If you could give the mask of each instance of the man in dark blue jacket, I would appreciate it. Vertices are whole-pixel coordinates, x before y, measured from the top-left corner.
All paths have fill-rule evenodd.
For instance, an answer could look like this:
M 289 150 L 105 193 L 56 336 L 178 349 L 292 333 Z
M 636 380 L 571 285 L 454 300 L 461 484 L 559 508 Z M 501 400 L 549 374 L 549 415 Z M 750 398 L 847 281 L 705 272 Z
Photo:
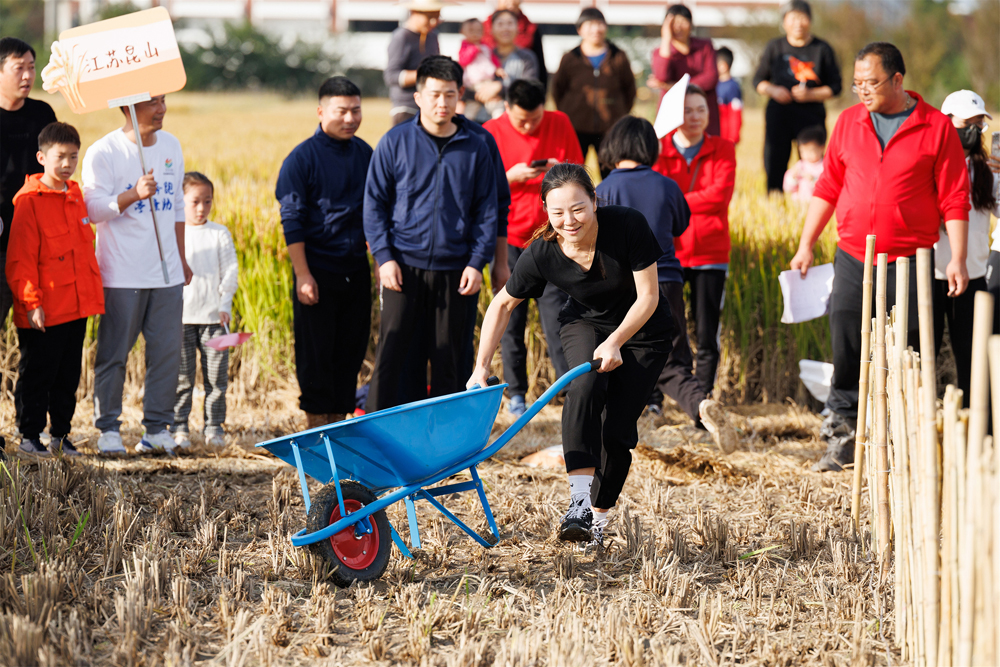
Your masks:
M 431 393 L 437 397 L 461 389 L 465 332 L 481 285 L 483 267 L 493 259 L 497 235 L 497 193 L 492 154 L 482 137 L 468 129 L 467 120 L 455 116 L 462 78 L 461 68 L 448 58 L 425 59 L 418 70 L 415 100 L 420 112 L 414 120 L 395 127 L 384 136 L 374 152 L 365 188 L 364 229 L 372 254 L 379 266 L 381 309 L 380 340 L 368 399 L 370 412 L 426 397 L 426 377 L 405 370 L 431 362 Z
M 363 223 L 364 184 L 373 152 L 370 146 L 355 135 L 362 120 L 360 89 L 345 77 L 331 77 L 319 88 L 319 126 L 313 136 L 296 147 L 282 164 L 276 188 L 284 233 L 295 276 L 293 302 L 296 372 L 300 388 L 300 408 L 306 412 L 308 428 L 340 420 L 354 410 L 357 377 L 367 349 L 371 320 L 371 278 L 365 243 Z

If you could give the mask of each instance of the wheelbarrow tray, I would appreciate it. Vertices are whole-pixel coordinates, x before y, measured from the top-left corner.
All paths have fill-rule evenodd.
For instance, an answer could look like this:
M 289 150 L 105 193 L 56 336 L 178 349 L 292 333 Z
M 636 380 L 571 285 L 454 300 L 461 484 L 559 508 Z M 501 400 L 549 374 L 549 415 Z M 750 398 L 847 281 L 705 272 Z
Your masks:
M 334 480 L 326 444 L 329 440 L 340 477 L 359 481 L 377 494 L 391 488 L 425 483 L 437 474 L 473 457 L 487 445 L 506 385 L 499 385 L 410 403 L 258 444 L 289 465 L 298 467 L 292 440 L 298 446 L 301 467 L 307 475 L 325 484 Z

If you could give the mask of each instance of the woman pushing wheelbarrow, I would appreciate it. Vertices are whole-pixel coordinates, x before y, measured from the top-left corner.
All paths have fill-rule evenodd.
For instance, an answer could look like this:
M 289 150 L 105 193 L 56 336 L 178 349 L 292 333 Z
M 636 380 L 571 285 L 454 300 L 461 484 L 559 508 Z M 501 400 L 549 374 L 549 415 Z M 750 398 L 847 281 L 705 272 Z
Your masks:
M 570 295 L 560 314 L 560 335 L 569 367 L 600 360 L 599 374 L 581 374 L 569 386 L 562 414 L 563 447 L 570 488 L 570 503 L 559 530 L 559 539 L 602 545 L 609 511 L 614 507 L 626 481 L 631 463 L 631 453 L 638 441 L 637 423 L 671 350 L 674 326 L 667 302 L 660 297 L 656 262 L 663 253 L 641 212 L 621 206 L 597 206 L 595 188 L 587 171 L 581 165 L 557 164 L 549 170 L 541 186 L 542 203 L 548 213 L 549 225 L 540 229 L 515 266 L 510 279 L 493 300 L 483 321 L 476 367 L 466 386 L 486 386 L 489 366 L 512 312 L 524 299 L 540 297 L 549 281 Z M 730 452 L 737 437 L 721 404 L 708 398 L 700 404 L 700 418 L 722 450 Z

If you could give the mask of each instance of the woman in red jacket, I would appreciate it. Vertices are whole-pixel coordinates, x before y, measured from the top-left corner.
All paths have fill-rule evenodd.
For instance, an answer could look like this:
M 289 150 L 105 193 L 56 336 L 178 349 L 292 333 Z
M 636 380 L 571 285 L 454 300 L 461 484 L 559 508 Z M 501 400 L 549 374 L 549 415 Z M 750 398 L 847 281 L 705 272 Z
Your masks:
M 684 280 L 690 285 L 692 314 L 696 324 L 697 349 L 695 374 L 706 393 L 710 395 L 714 386 L 719 359 L 719 325 L 729 261 L 730 244 L 728 209 L 734 190 L 736 162 L 734 144 L 728 140 L 705 134 L 709 121 L 707 94 L 698 86 L 688 85 L 684 104 L 684 125 L 661 140 L 661 153 L 654 170 L 676 181 L 684 193 L 691 212 L 689 228 L 674 240 L 676 255 L 684 270 Z

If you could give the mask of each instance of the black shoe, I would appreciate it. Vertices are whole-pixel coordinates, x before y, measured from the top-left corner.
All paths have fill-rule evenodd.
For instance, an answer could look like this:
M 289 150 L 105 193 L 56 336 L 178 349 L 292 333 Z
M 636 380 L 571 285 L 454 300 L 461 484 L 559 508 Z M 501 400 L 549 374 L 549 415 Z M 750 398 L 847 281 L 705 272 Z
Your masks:
M 6 442 L 4 437 L 0 435 L 0 462 L 6 461 L 7 457 L 5 449 L 6 447 Z
M 592 538 L 591 528 L 593 516 L 588 494 L 581 493 L 573 496 L 568 510 L 562 521 L 559 532 L 559 539 L 564 541 L 577 542 L 589 542 Z
M 83 455 L 76 448 L 70 440 L 68 436 L 64 436 L 61 438 L 52 440 L 49 449 L 51 453 L 58 456 L 60 453 L 64 456 L 69 457 L 77 457 Z

